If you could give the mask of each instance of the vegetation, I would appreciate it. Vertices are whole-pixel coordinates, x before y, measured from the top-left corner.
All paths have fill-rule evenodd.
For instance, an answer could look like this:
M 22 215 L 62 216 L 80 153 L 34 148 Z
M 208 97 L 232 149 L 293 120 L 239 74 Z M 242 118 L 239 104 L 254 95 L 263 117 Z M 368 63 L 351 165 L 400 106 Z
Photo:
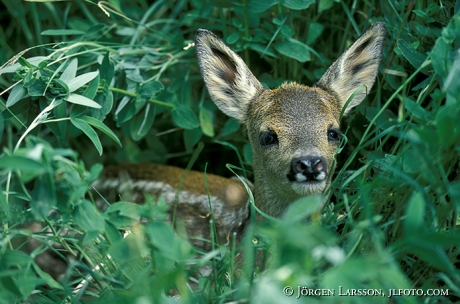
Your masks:
M 319 301 L 352 302 L 440 303 L 460 300 L 460 273 L 459 269 L 460 153 L 460 18 L 458 1 L 424 1 L 226 0 L 126 1 L 23 1 L 1 0 L 0 71 L 0 191 L 0 303 L 176 303 L 248 303 L 271 303 Z M 320 197 L 310 197 L 293 204 L 282 219 L 262 224 L 251 230 L 239 249 L 227 244 L 213 244 L 213 251 L 198 256 L 184 235 L 165 222 L 167 208 L 161 198 L 148 197 L 146 204 L 139 206 L 124 202 L 113 205 L 103 212 L 96 209 L 90 186 L 106 164 L 129 162 L 160 162 L 230 176 L 226 163 L 251 168 L 251 153 L 242 127 L 216 109 L 204 87 L 191 43 L 198 28 L 210 29 L 238 52 L 261 82 L 271 88 L 290 80 L 312 85 L 332 62 L 371 24 L 378 21 L 386 22 L 388 34 L 378 80 L 364 103 L 342 121 L 348 141 L 337 156 L 339 164 L 331 190 L 326 194 L 330 201 L 319 214 Z M 353 289 L 383 291 L 385 296 L 337 296 Z M 388 298 L 390 289 L 418 289 L 414 293 Z M 298 285 L 312 291 L 334 289 L 335 297 L 309 294 Z M 62 273 L 48 273 L 57 268 L 58 260 L 65 263 Z M 252 263 L 257 256 L 262 257 L 262 267 L 254 269 Z M 47 254 L 54 257 L 47 265 L 38 261 Z M 200 275 L 205 266 L 213 271 L 208 276 Z M 291 298 L 285 295 L 287 285 L 294 289 Z M 38 230 L 30 229 L 32 221 L 42 224 Z M 234 258 L 242 250 L 244 259 Z M 123 238 L 124 229 L 132 232 Z M 422 291 L 431 295 L 416 295 Z

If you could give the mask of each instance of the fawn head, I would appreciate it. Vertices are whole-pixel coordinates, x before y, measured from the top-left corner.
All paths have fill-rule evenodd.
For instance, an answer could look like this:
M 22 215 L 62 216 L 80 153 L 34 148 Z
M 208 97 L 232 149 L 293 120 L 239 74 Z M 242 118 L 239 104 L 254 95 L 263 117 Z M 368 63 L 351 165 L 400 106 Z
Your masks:
M 273 216 L 279 216 L 288 204 L 299 198 L 309 195 L 323 192 L 330 183 L 330 177 L 334 169 L 334 158 L 340 142 L 341 136 L 339 120 L 342 112 L 346 114 L 350 109 L 360 104 L 374 83 L 378 70 L 386 32 L 384 23 L 376 23 L 360 37 L 331 65 L 317 84 L 311 87 L 295 83 L 286 83 L 273 90 L 265 89 L 248 68 L 240 57 L 211 32 L 201 29 L 197 31 L 195 44 L 200 70 L 212 99 L 223 112 L 246 125 L 253 152 L 254 186 L 256 204 L 265 212 Z

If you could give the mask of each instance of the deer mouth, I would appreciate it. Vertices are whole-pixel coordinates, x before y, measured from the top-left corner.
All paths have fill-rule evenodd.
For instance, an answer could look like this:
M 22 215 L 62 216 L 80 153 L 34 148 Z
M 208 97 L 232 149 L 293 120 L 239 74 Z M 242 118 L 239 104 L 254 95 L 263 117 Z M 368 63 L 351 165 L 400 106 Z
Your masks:
M 295 193 L 296 193 L 301 196 L 305 196 L 309 195 L 318 194 L 322 193 L 326 188 L 326 179 L 322 180 L 318 180 L 314 179 L 316 180 L 296 181 L 291 181 L 291 186 Z

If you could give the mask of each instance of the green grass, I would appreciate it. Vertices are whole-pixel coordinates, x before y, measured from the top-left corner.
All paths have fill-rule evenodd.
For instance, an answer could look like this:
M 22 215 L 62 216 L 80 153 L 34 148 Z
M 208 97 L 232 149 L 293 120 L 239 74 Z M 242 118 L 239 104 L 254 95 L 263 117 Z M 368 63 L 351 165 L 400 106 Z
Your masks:
M 1 0 L 0 13 L 4 26 L 0 28 L 1 95 L 0 100 L 0 207 L 0 303 L 111 303 L 227 303 L 269 303 L 327 301 L 349 303 L 389 302 L 388 297 L 328 296 L 297 296 L 298 286 L 314 289 L 350 290 L 374 289 L 388 294 L 390 289 L 449 290 L 433 296 L 397 296 L 391 300 L 398 303 L 447 303 L 460 300 L 458 212 L 460 208 L 460 89 L 459 66 L 460 24 L 459 4 L 453 1 L 243 1 L 154 1 L 111 1 L 31 2 Z M 97 211 L 89 186 L 107 164 L 130 162 L 152 162 L 173 164 L 232 177 L 226 163 L 250 168 L 252 156 L 242 127 L 216 109 L 204 87 L 191 43 L 198 28 L 210 29 L 239 53 L 259 80 L 270 89 L 288 80 L 313 85 L 327 68 L 372 22 L 386 22 L 388 33 L 378 80 L 366 100 L 341 123 L 349 142 L 337 157 L 339 165 L 328 196 L 330 202 L 318 215 L 319 197 L 310 197 L 295 203 L 279 221 L 264 222 L 249 232 L 241 246 L 213 244 L 215 250 L 198 256 L 183 234 L 166 223 L 167 207 L 161 198 L 147 198 L 157 203 L 135 206 L 127 202 L 112 205 L 106 212 Z M 61 258 L 66 270 L 53 276 L 43 271 L 39 262 L 42 251 Z M 31 231 L 25 224 L 36 220 L 43 228 Z M 282 294 L 286 285 L 295 288 L 292 298 Z M 203 265 L 213 270 L 209 276 L 199 275 Z M 262 261 L 256 269 L 252 263 L 257 256 Z M 132 233 L 123 239 L 122 229 L 129 229 Z M 141 217 L 149 223 L 137 225 Z

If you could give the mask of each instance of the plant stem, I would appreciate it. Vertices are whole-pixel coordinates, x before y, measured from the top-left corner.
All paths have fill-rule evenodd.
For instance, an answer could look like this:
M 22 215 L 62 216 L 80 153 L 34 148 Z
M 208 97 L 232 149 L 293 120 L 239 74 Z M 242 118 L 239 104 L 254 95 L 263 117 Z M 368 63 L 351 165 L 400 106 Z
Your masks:
M 119 93 L 128 96 L 133 97 L 137 97 L 138 95 L 138 94 L 125 90 L 119 88 L 111 87 L 108 89 L 113 92 Z M 147 100 L 149 102 L 165 106 L 173 108 L 177 107 L 173 104 L 169 103 L 155 99 L 152 98 Z M 100 86 L 98 87 L 102 89 L 102 87 Z

